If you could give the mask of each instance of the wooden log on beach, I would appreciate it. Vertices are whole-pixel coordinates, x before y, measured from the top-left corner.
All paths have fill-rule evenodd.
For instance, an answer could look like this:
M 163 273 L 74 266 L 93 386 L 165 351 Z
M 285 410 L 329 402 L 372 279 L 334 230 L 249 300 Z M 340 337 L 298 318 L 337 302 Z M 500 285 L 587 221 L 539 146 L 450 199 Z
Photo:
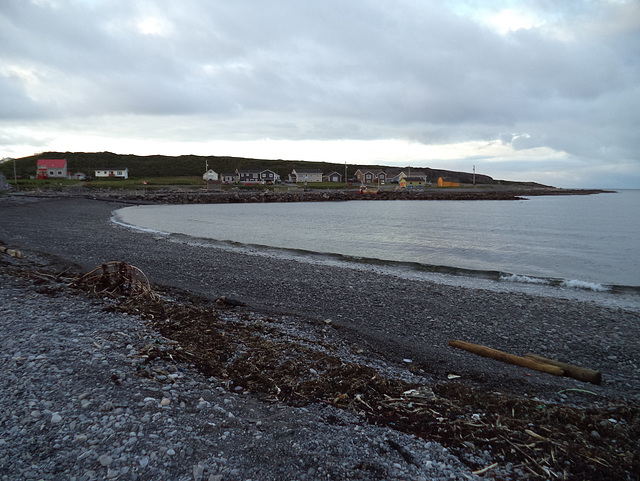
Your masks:
M 520 366 L 559 376 L 564 376 L 566 372 L 562 368 L 548 363 L 537 361 L 533 359 L 514 355 L 488 347 L 459 340 L 451 340 L 448 344 L 453 347 L 465 350 L 469 352 L 493 359 L 503 362 Z
M 555 360 L 546 358 L 542 356 L 530 353 L 526 353 L 525 357 L 536 361 L 545 363 L 559 367 L 565 371 L 565 375 L 578 380 L 598 385 L 600 385 L 602 377 L 601 372 L 565 363 Z

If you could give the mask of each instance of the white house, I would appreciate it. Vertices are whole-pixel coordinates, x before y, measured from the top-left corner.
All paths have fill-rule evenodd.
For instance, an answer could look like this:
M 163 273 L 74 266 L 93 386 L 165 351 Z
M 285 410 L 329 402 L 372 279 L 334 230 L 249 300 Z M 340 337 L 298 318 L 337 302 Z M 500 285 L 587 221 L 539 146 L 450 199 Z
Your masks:
M 128 168 L 98 168 L 100 169 L 95 169 L 94 174 L 94 178 L 109 178 L 128 179 Z
M 210 169 L 204 174 L 203 175 L 203 180 L 206 181 L 212 181 L 216 182 L 219 180 L 219 176 L 216 172 L 211 169 Z
M 290 181 L 298 183 L 313 182 L 322 182 L 322 171 L 315 169 L 294 169 L 289 176 Z

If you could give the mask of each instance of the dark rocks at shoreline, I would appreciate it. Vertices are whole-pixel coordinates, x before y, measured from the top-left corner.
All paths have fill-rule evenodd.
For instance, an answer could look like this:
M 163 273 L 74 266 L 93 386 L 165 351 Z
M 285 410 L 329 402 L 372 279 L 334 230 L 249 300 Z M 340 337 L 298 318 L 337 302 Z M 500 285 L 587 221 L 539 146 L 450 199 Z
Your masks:
M 301 202 L 335 202 L 357 200 L 462 200 L 466 201 L 479 200 L 521 200 L 531 196 L 560 195 L 591 195 L 608 191 L 589 189 L 569 189 L 513 187 L 430 189 L 410 189 L 394 190 L 373 188 L 363 192 L 356 190 L 292 188 L 288 191 L 278 190 L 241 189 L 223 190 L 196 190 L 184 188 L 169 188 L 140 190 L 128 189 L 90 189 L 76 187 L 54 191 L 27 192 L 20 195 L 25 196 L 50 197 L 82 197 L 97 200 L 115 200 L 128 203 L 204 204 L 246 203 Z

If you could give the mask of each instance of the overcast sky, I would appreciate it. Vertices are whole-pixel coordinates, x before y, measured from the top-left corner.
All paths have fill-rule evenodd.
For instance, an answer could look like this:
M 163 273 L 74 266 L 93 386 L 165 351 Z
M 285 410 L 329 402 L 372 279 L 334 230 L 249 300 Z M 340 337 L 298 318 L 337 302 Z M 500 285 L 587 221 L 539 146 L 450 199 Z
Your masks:
M 0 0 L 0 157 L 19 157 L 43 151 L 108 151 L 125 154 L 220 155 L 440 168 L 478 172 L 500 179 L 535 181 L 562 187 L 640 188 L 640 2 L 636 0 L 491 0 L 322 0 Z

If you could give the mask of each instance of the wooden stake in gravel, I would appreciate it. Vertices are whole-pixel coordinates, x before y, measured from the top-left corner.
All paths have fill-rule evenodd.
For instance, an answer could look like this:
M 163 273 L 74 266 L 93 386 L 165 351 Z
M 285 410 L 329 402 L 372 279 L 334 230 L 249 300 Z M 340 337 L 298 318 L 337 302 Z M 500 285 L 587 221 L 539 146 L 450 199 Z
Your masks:
M 448 344 L 453 347 L 465 350 L 469 352 L 494 359 L 499 361 L 524 367 L 559 376 L 565 376 L 565 370 L 560 367 L 547 363 L 537 361 L 533 359 L 514 355 L 484 346 L 463 341 L 457 340 L 451 340 Z

